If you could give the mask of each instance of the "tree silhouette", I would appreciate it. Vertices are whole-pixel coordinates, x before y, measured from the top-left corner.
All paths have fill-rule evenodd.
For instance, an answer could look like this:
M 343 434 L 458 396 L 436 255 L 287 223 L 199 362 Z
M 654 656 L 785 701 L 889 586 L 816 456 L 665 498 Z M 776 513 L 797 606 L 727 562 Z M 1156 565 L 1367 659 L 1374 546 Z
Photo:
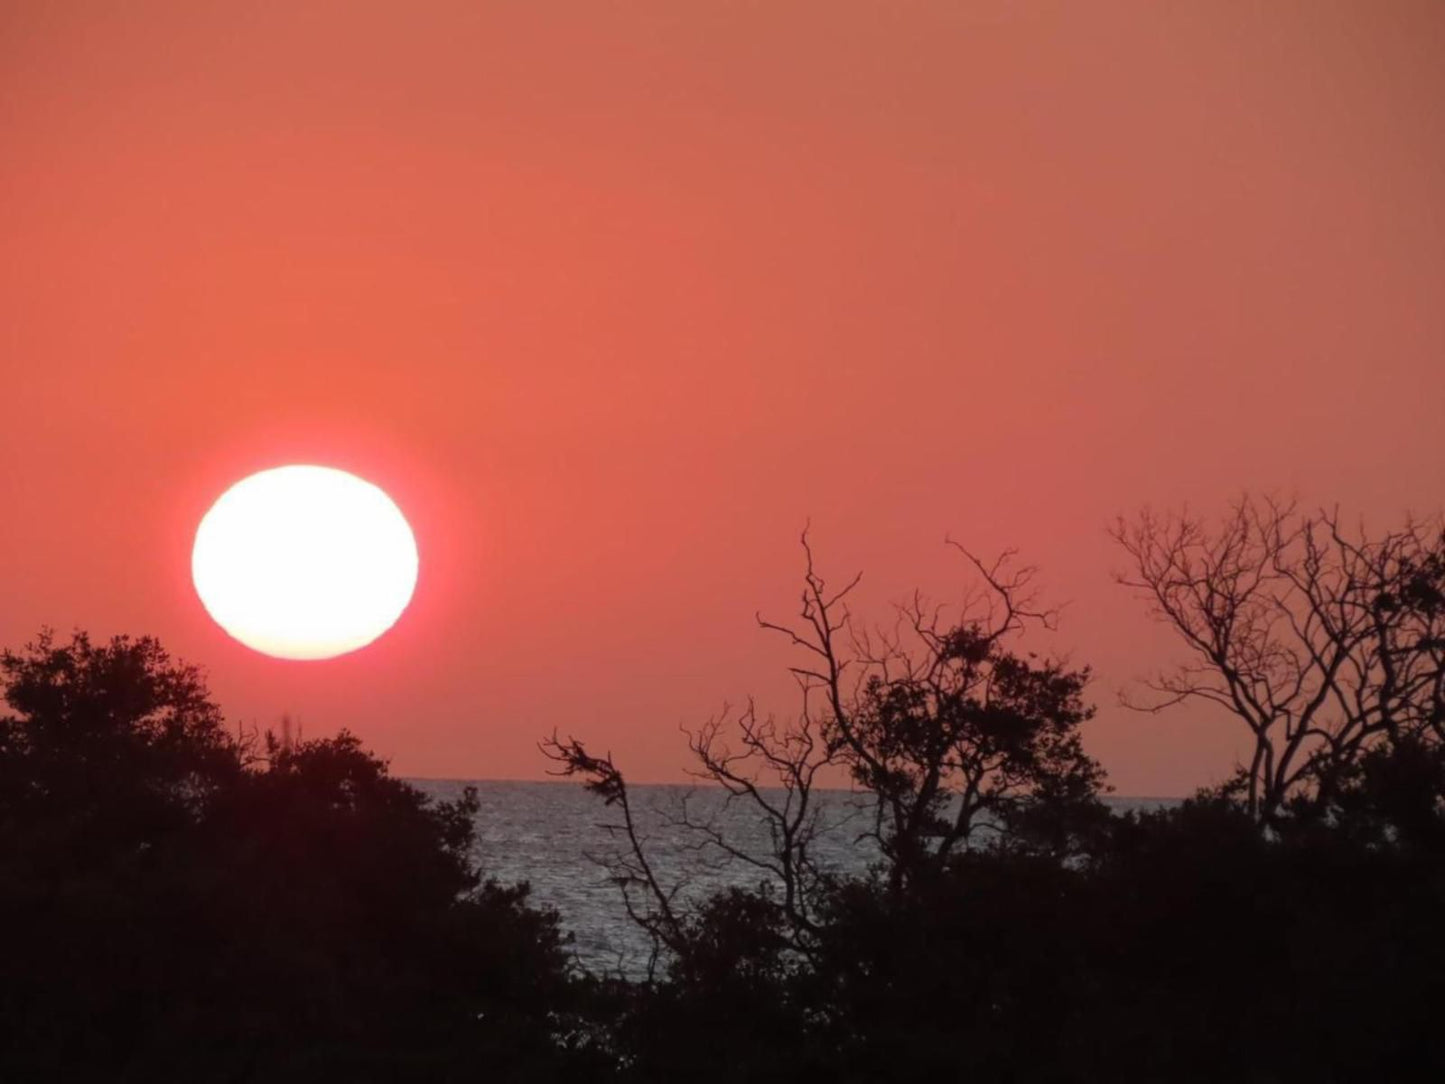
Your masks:
M 230 731 L 197 670 L 171 660 L 153 639 L 40 638 L 0 657 L 0 929 L 0 1077 L 6 1080 L 381 1081 L 723 1081 L 797 1079 L 853 1084 L 940 1079 L 1295 1081 L 1440 1074 L 1445 1052 L 1435 1018 L 1445 993 L 1445 746 L 1440 694 L 1445 550 L 1424 527 L 1366 540 L 1323 519 L 1256 502 L 1215 537 L 1191 520 L 1147 520 L 1124 539 L 1141 557 L 1140 583 L 1196 650 L 1196 663 L 1158 683 L 1166 696 L 1243 703 L 1263 749 L 1237 791 L 1217 790 L 1169 809 L 1109 816 L 1098 801 L 1103 773 L 1082 748 L 1087 670 L 1021 651 L 1022 636 L 1054 620 L 1032 597 L 1030 570 L 972 559 L 978 586 L 955 611 L 909 599 L 888 629 L 859 629 L 847 609 L 857 578 L 832 591 L 807 558 L 797 622 L 759 622 L 793 644 L 802 706 L 791 719 L 726 710 L 687 736 L 696 774 L 763 819 L 771 841 L 758 853 L 729 835 L 725 821 L 685 804 L 671 827 L 757 876 L 706 896 L 684 893 L 654 865 L 622 770 L 573 739 L 543 742 L 558 772 L 582 778 L 614 814 L 620 846 L 609 867 L 657 950 L 645 979 L 570 973 L 556 914 L 529 906 L 527 888 L 488 882 L 472 860 L 477 795 L 432 802 L 349 736 L 294 741 Z M 854 877 L 820 867 L 817 844 L 836 808 L 822 786 L 850 780 L 865 811 L 851 827 L 874 844 L 878 865 Z
M 901 889 L 909 880 L 936 874 L 957 854 L 987 839 L 992 845 L 1070 847 L 1066 824 L 1097 812 L 1103 771 L 1083 750 L 1079 729 L 1094 713 L 1081 698 L 1090 673 L 1058 661 L 1017 654 L 1010 644 L 1031 626 L 1053 628 L 1056 614 L 1039 606 L 1032 588 L 1035 569 L 1011 569 L 1011 552 L 988 565 L 953 542 L 980 577 L 958 613 L 950 616 L 917 596 L 899 608 L 895 627 L 854 634 L 846 600 L 858 579 L 832 595 L 818 573 L 805 535 L 806 565 L 798 624 L 783 625 L 759 619 L 764 628 L 780 632 L 804 652 L 804 661 L 792 668 L 803 689 L 805 719 L 818 700 L 824 705 L 819 727 L 830 759 L 846 768 L 855 783 L 875 797 L 872 835 L 887 859 L 890 884 Z
M 352 735 L 284 744 L 229 732 L 197 669 L 173 662 L 154 639 L 119 637 L 100 645 L 81 632 L 64 644 L 44 633 L 24 650 L 0 653 L 8 715 L 0 719 L 0 923 L 12 935 L 0 962 L 0 1074 L 7 1079 L 301 1080 L 342 1071 L 354 1079 L 450 1079 L 458 1065 L 483 1060 L 498 1079 L 545 1079 L 569 1057 L 557 1039 L 575 1000 L 555 914 L 530 908 L 526 888 L 483 882 L 471 859 L 476 793 L 438 803 L 390 774 Z
M 83 632 L 62 645 L 46 630 L 22 652 L 0 652 L 0 674 L 6 704 L 17 714 L 0 717 L 0 833 L 7 855 L 25 853 L 36 862 L 103 863 L 131 849 L 151 846 L 159 835 L 200 818 L 220 788 L 236 783 L 243 769 L 244 746 L 226 732 L 219 709 L 210 700 L 198 670 L 173 663 L 155 639 L 119 637 L 98 646 Z
M 561 773 L 579 776 L 620 815 L 613 869 L 635 916 L 665 950 L 666 968 L 617 988 L 606 1030 L 627 1080 L 823 1079 L 851 1084 L 938 1079 L 1300 1081 L 1394 1075 L 1445 1059 L 1432 1016 L 1445 992 L 1445 940 L 1440 933 L 1445 784 L 1427 681 L 1437 566 L 1418 556 L 1388 598 L 1380 596 L 1394 645 L 1423 657 L 1394 659 L 1414 698 L 1391 692 L 1400 738 L 1384 726 L 1332 780 L 1327 815 L 1308 817 L 1294 808 L 1267 833 L 1245 803 L 1217 793 L 1160 811 L 1108 816 L 1097 800 L 1101 772 L 1078 745 L 1086 671 L 1019 653 L 1014 637 L 1053 618 L 1031 600 L 1029 572 L 974 562 L 981 586 L 961 617 L 948 618 L 914 598 L 887 632 L 855 630 L 846 605 L 856 580 L 830 592 L 807 552 L 799 623 L 760 622 L 800 648 L 801 713 L 787 724 L 747 708 L 712 720 L 689 736 L 697 774 L 758 811 L 771 829 L 771 851 L 751 855 L 714 820 L 680 814 L 680 827 L 763 875 L 763 883 L 689 899 L 652 866 L 621 769 L 574 739 L 543 742 Z M 841 768 L 866 795 L 882 866 L 866 876 L 827 875 L 813 864 L 822 780 Z
M 697 778 L 722 786 L 729 800 L 747 801 L 768 826 L 772 848 L 761 855 L 737 844 L 712 820 L 680 815 L 674 826 L 698 835 L 706 845 L 759 871 L 765 883 L 754 904 L 757 923 L 769 908 L 786 936 L 776 943 L 805 959 L 813 954 L 831 881 L 814 861 L 813 845 L 823 824 L 815 786 L 828 768 L 843 771 L 871 800 L 870 824 L 861 832 L 880 847 L 886 881 L 895 894 L 941 874 L 958 855 L 978 846 L 1066 853 L 1104 815 L 1098 796 L 1104 773 L 1083 750 L 1079 730 L 1093 713 L 1081 700 L 1089 671 L 1012 652 L 1010 642 L 1032 624 L 1051 626 L 1054 614 L 1037 607 L 1030 588 L 1034 570 L 1009 570 L 1009 555 L 987 566 L 961 548 L 982 581 L 951 620 L 917 596 L 898 609 L 899 623 L 890 629 L 855 632 L 846 603 L 859 578 L 832 592 L 816 569 L 807 533 L 802 538 L 805 562 L 799 624 L 790 627 L 758 617 L 761 628 L 782 633 L 804 656 L 792 669 L 801 690 L 801 710 L 790 724 L 759 716 L 753 704 L 734 719 L 725 712 L 688 736 Z M 677 905 L 679 885 L 662 885 L 638 835 L 624 776 L 609 756 L 593 756 L 577 739 L 554 736 L 541 744 L 562 775 L 578 775 L 624 818 L 612 827 L 626 844 L 609 862 L 633 918 L 687 970 L 689 955 L 701 951 L 697 927 L 687 924 Z
M 1445 525 L 1412 521 L 1376 537 L 1346 529 L 1335 511 L 1301 515 L 1292 505 L 1245 496 L 1215 530 L 1188 513 L 1158 517 L 1146 510 L 1130 522 L 1121 518 L 1111 532 L 1133 563 L 1119 581 L 1144 593 L 1159 618 L 1176 630 L 1192 658 L 1149 684 L 1158 697 L 1139 706 L 1154 712 L 1189 699 L 1219 705 L 1243 722 L 1253 736 L 1253 754 L 1232 785 L 1255 820 L 1271 825 L 1289 805 L 1298 814 L 1328 806 L 1367 752 L 1379 745 L 1407 741 L 1432 747 L 1445 740 Z

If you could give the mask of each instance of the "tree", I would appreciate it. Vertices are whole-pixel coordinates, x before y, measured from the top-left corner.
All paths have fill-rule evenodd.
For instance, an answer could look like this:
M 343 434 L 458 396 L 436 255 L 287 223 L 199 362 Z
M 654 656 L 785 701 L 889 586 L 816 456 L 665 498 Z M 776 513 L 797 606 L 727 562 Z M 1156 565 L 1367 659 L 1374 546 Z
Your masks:
M 560 1038 L 575 1001 L 556 913 L 530 907 L 526 887 L 483 882 L 471 856 L 477 797 L 439 803 L 397 778 L 352 735 L 288 743 L 229 732 L 197 669 L 173 661 L 154 639 L 118 637 L 99 645 L 81 632 L 64 644 L 44 633 L 24 650 L 0 653 L 4 698 L 12 713 L 0 718 L 0 923 L 11 935 L 0 961 L 0 1075 L 10 1079 L 302 1080 L 344 1072 L 350 1079 L 455 1079 L 459 1068 L 484 1060 L 493 1079 L 548 1079 L 570 1061 Z
M 625 985 L 608 1029 L 627 1076 L 644 1080 L 824 1079 L 846 1083 L 972 1076 L 990 1080 L 1320 1079 L 1410 1070 L 1445 1058 L 1431 1015 L 1441 1000 L 1445 945 L 1439 923 L 1445 770 L 1430 670 L 1439 568 L 1428 555 L 1410 556 L 1389 592 L 1371 596 L 1389 625 L 1397 685 L 1388 697 L 1398 741 L 1386 723 L 1331 785 L 1333 815 L 1308 821 L 1291 806 L 1286 830 L 1264 832 L 1242 802 L 1218 793 L 1156 811 L 1099 817 L 1097 766 L 1079 748 L 1084 671 L 1019 653 L 1014 636 L 1053 618 L 1030 600 L 1029 573 L 975 562 L 980 587 L 960 616 L 948 618 L 914 598 L 887 632 L 856 630 L 846 610 L 854 581 L 830 592 L 808 552 L 799 623 L 760 622 L 798 647 L 802 712 L 785 724 L 754 709 L 717 717 L 689 736 L 696 773 L 758 810 L 773 830 L 769 852 L 748 856 L 714 821 L 680 815 L 702 843 L 770 873 L 767 883 L 686 903 L 651 865 L 621 770 L 574 740 L 543 743 L 562 773 L 580 775 L 620 815 L 618 872 L 634 912 L 672 953 L 663 979 Z M 809 874 L 823 780 L 846 771 L 863 793 L 883 862 L 875 876 Z
M 5 702 L 16 715 L 0 716 L 0 838 L 11 855 L 23 849 L 40 861 L 89 862 L 105 860 L 121 849 L 146 846 L 159 834 L 200 817 L 219 790 L 239 779 L 247 749 L 224 728 L 221 712 L 210 699 L 198 669 L 173 662 L 155 639 L 120 636 L 97 645 L 82 631 L 61 645 L 47 629 L 22 651 L 0 652 L 0 674 Z
M 803 689 L 805 719 L 816 698 L 825 704 L 820 726 L 829 756 L 875 799 L 872 835 L 886 857 L 890 885 L 899 890 L 911 880 L 936 874 L 957 854 L 984 840 L 995 846 L 1045 846 L 1060 852 L 1073 845 L 1069 826 L 1097 817 L 1104 772 L 1083 750 L 1080 729 L 1094 712 L 1082 699 L 1090 671 L 1011 649 L 1013 641 L 1030 627 L 1054 628 L 1056 613 L 1039 607 L 1032 587 L 1034 568 L 1011 569 L 1012 552 L 988 565 L 954 542 L 980 578 L 951 618 L 918 596 L 899 608 L 895 627 L 853 635 L 845 599 L 858 581 L 831 595 L 816 568 L 805 536 L 806 566 L 798 625 L 759 621 L 803 650 L 806 661 L 792 668 Z
M 1414 521 L 1375 537 L 1346 527 L 1335 510 L 1302 515 L 1292 504 L 1244 496 L 1215 529 L 1187 512 L 1158 517 L 1146 510 L 1130 522 L 1120 518 L 1111 532 L 1133 565 L 1118 581 L 1143 593 L 1158 618 L 1173 628 L 1188 649 L 1190 660 L 1148 683 L 1156 697 L 1137 706 L 1154 712 L 1191 699 L 1220 706 L 1242 721 L 1252 735 L 1254 751 L 1232 784 L 1256 822 L 1271 825 L 1288 809 L 1301 814 L 1326 808 L 1369 750 L 1406 741 L 1435 745 L 1445 739 L 1445 524 Z
M 697 777 L 724 788 L 728 801 L 747 800 L 770 827 L 771 851 L 760 856 L 737 845 L 711 820 L 682 817 L 679 823 L 716 851 L 756 868 L 765 878 L 759 901 L 777 911 L 788 951 L 805 959 L 812 954 L 830 880 L 813 859 L 813 845 L 823 824 L 816 788 L 828 770 L 841 770 L 869 797 L 871 823 L 860 836 L 878 844 L 891 892 L 906 892 L 914 882 L 935 878 L 960 854 L 974 847 L 1042 849 L 1057 855 L 1074 847 L 1080 826 L 1098 821 L 1103 770 L 1083 751 L 1079 729 L 1093 714 L 1082 698 L 1089 671 L 1012 651 L 1012 641 L 1031 625 L 1052 626 L 1054 614 L 1037 606 L 1031 588 L 1033 569 L 1010 570 L 1008 555 L 988 566 L 959 546 L 981 579 L 952 619 L 917 596 L 900 608 L 893 629 L 855 631 L 846 602 L 859 577 L 834 592 L 816 570 L 806 531 L 802 540 L 805 563 L 798 624 L 784 625 L 758 617 L 760 628 L 780 633 L 804 655 L 791 669 L 800 688 L 800 713 L 787 725 L 759 715 L 752 704 L 734 719 L 725 712 L 688 736 Z M 633 916 L 660 946 L 683 958 L 692 948 L 675 887 L 661 884 L 638 835 L 623 774 L 609 756 L 593 757 L 577 739 L 552 736 L 542 747 L 564 775 L 578 775 L 624 818 L 613 827 L 626 843 L 610 864 Z

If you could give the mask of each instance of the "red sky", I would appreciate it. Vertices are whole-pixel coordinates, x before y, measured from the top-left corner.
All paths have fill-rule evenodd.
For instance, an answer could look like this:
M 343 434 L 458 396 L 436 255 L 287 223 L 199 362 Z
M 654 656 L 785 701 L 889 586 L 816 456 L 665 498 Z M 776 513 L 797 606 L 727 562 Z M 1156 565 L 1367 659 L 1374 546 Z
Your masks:
M 5 4 L 0 26 L 0 643 L 18 647 L 43 626 L 158 635 L 174 653 L 203 665 L 230 715 L 265 725 L 289 710 L 314 734 L 349 725 L 405 775 L 540 777 L 536 740 L 556 727 L 611 749 L 637 779 L 676 779 L 685 761 L 678 729 L 753 691 L 780 713 L 789 710 L 786 646 L 755 630 L 753 612 L 790 612 L 805 518 L 827 572 L 864 571 L 858 610 L 877 617 L 914 585 L 946 598 L 966 583 L 946 532 L 985 552 L 1017 545 L 1067 611 L 1058 643 L 1098 671 L 1090 742 L 1122 794 L 1180 794 L 1223 774 L 1243 740 L 1227 719 L 1131 716 L 1114 705 L 1119 687 L 1171 656 L 1172 644 L 1109 574 L 1122 564 L 1103 531 L 1112 514 L 1148 503 L 1215 510 L 1246 486 L 1334 504 L 1382 524 L 1445 504 L 1445 138 L 1445 7 L 1437 3 L 1092 3 L 991 0 L 894 3 L 190 3 Z M 253 469 L 309 460 L 354 470 L 392 492 L 418 530 L 423 570 L 415 604 L 387 638 L 329 663 L 284 663 L 250 653 L 211 624 L 188 582 L 196 522 L 224 488 Z

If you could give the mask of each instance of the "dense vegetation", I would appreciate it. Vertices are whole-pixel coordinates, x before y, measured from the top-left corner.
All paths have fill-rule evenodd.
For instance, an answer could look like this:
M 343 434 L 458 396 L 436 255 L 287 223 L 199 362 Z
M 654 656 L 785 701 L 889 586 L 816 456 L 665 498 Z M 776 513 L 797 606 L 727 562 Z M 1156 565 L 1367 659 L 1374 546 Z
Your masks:
M 623 771 L 573 738 L 543 743 L 560 772 L 580 776 L 619 817 L 612 873 L 657 952 L 646 979 L 577 973 L 556 916 L 530 905 L 525 887 L 490 883 L 470 860 L 475 796 L 438 804 L 395 778 L 351 736 L 297 743 L 229 731 L 195 669 L 174 663 L 152 639 L 38 641 L 0 656 L 6 713 L 0 727 L 0 1076 L 7 1080 L 501 1080 L 730 1081 L 1139 1080 L 1256 1081 L 1400 1079 L 1445 1067 L 1438 1017 L 1445 984 L 1445 536 L 1413 525 L 1379 539 L 1349 538 L 1334 520 L 1246 502 L 1217 533 L 1191 520 L 1141 520 L 1118 529 L 1143 589 L 1194 656 L 1155 684 L 1165 699 L 1210 698 L 1250 729 L 1257 753 L 1235 778 L 1172 810 L 1118 817 L 1099 802 L 1104 773 L 1083 749 L 1088 671 L 1020 650 L 1020 637 L 1052 616 L 1032 600 L 1028 573 L 977 562 L 978 604 L 949 617 L 916 600 L 885 633 L 862 633 L 809 561 L 797 624 L 770 624 L 800 651 L 801 708 L 785 722 L 749 710 L 712 721 L 691 737 L 697 769 L 770 823 L 772 848 L 748 854 L 706 820 L 684 825 L 703 845 L 756 866 L 759 883 L 683 907 L 635 835 Z M 869 831 L 883 859 L 867 878 L 837 879 L 814 864 L 818 782 L 842 772 L 876 803 Z
M 486 1064 L 496 1079 L 536 1079 L 562 1055 L 553 1053 L 552 1029 L 574 1000 L 556 918 L 528 907 L 525 889 L 482 883 L 468 861 L 475 797 L 433 805 L 347 736 L 287 746 L 228 733 L 196 670 L 173 663 L 154 640 L 120 638 L 98 646 L 81 633 L 62 645 L 45 635 L 23 652 L 0 655 L 6 700 L 15 714 L 0 720 L 0 918 L 8 935 L 0 964 L 0 1074 L 5 1080 L 312 1080 L 341 1071 L 356 1079 L 442 1079 L 458 1064 Z

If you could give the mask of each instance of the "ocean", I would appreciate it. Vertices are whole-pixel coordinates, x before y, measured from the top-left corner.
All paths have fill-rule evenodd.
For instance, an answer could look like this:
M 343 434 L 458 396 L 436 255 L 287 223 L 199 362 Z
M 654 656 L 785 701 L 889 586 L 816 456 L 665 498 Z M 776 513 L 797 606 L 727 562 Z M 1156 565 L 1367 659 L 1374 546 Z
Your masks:
M 476 786 L 480 801 L 474 857 L 485 874 L 505 883 L 530 882 L 533 903 L 555 908 L 573 939 L 570 947 L 579 965 L 594 971 L 618 971 L 635 975 L 646 962 L 649 941 L 629 919 L 617 887 L 596 860 L 621 846 L 604 825 L 621 822 L 618 814 L 574 782 L 413 780 L 408 781 L 436 799 L 456 799 L 467 785 Z M 762 872 L 740 861 L 723 861 L 714 848 L 697 848 L 697 838 L 675 824 L 684 808 L 692 820 L 712 818 L 728 838 L 752 853 L 768 854 L 767 824 L 741 799 L 729 805 L 719 788 L 678 785 L 631 785 L 629 793 L 651 865 L 664 887 L 685 883 L 682 898 L 695 898 L 727 886 L 751 887 L 759 882 Z M 835 789 L 816 793 L 824 827 L 813 850 L 821 865 L 839 873 L 862 873 L 877 858 L 876 847 L 857 838 L 867 825 L 868 796 Z M 1118 809 L 1156 808 L 1173 800 L 1111 797 L 1107 803 Z

